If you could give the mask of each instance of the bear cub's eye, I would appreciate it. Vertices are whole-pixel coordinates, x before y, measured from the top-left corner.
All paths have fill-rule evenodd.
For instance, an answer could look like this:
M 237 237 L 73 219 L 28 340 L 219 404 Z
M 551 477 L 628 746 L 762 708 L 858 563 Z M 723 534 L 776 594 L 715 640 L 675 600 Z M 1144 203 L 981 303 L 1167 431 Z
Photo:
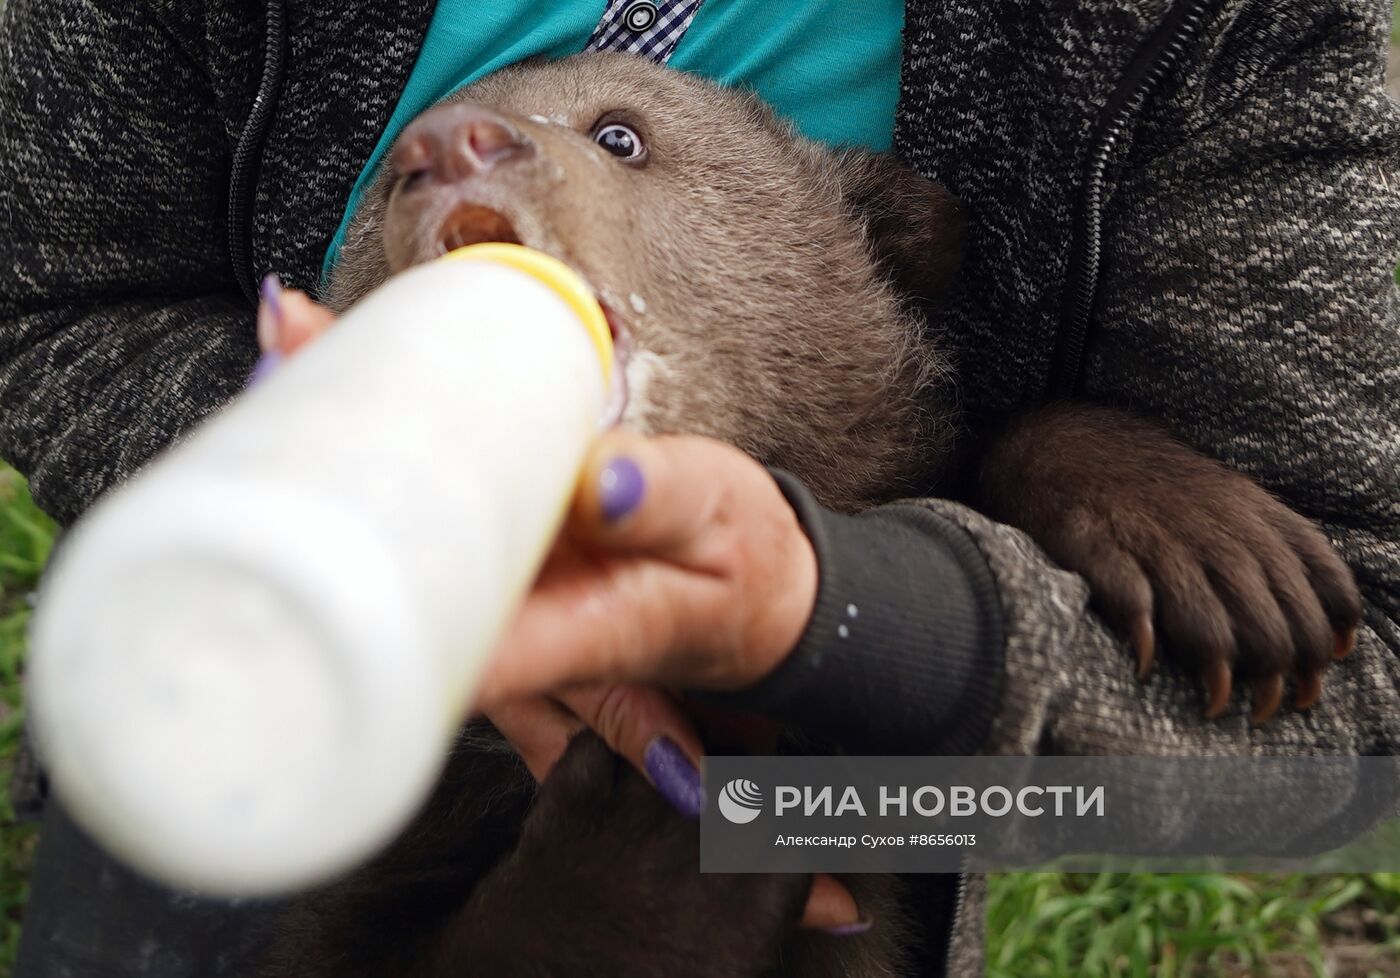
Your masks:
M 645 147 L 639 134 L 629 126 L 619 123 L 610 123 L 599 128 L 594 134 L 594 141 L 611 154 L 623 160 L 632 161 L 638 160 L 645 154 Z

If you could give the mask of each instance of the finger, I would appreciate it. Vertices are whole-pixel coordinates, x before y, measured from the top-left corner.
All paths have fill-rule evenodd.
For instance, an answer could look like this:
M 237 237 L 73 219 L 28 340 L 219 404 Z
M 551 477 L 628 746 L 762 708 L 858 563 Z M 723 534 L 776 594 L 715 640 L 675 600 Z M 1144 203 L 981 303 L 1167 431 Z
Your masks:
M 716 530 L 730 523 L 735 498 L 743 499 L 750 486 L 768 495 L 776 491 L 770 476 L 737 449 L 710 439 L 684 436 L 646 437 L 630 431 L 614 430 L 600 437 L 590 451 L 572 509 L 569 530 L 576 538 L 617 551 L 643 552 L 690 561 L 705 552 L 697 544 L 723 544 L 716 537 Z
M 271 354 L 280 354 L 280 344 L 283 316 L 282 301 L 283 291 L 278 275 L 268 274 L 261 282 L 259 293 L 260 298 L 257 315 L 256 333 L 260 351 L 264 356 Z
M 486 713 L 487 717 L 516 750 L 537 782 L 542 782 L 563 753 L 572 737 L 585 727 L 583 722 L 557 702 L 547 697 L 540 696 L 500 704 Z
M 561 692 L 558 699 L 576 716 L 592 729 L 617 753 L 625 758 L 647 777 L 667 801 L 682 814 L 690 818 L 698 818 L 703 807 L 704 795 L 700 767 L 704 752 L 699 736 L 676 700 L 667 693 L 654 687 L 615 684 L 580 687 Z
M 282 314 L 277 349 L 285 356 L 289 356 L 327 331 L 335 322 L 335 315 L 328 309 L 314 302 L 305 293 L 294 290 L 282 290 L 280 301 Z
M 303 292 L 284 288 L 276 275 L 269 274 L 260 285 L 260 299 L 257 320 L 257 337 L 261 353 L 286 356 L 295 352 L 308 342 L 325 332 L 334 324 L 336 317 L 330 310 L 313 301 Z
M 485 710 L 497 702 L 581 684 L 601 682 L 669 681 L 686 679 L 671 674 L 676 665 L 670 658 L 682 630 L 698 627 L 695 623 L 724 621 L 724 604 L 733 594 L 726 583 L 712 576 L 690 572 L 662 562 L 600 557 L 558 547 L 500 639 L 477 686 L 477 703 Z
M 800 924 L 804 928 L 825 930 L 840 934 L 855 933 L 869 929 L 870 921 L 863 919 L 854 899 L 847 888 L 833 877 L 826 874 L 819 874 L 813 877 L 813 882 Z

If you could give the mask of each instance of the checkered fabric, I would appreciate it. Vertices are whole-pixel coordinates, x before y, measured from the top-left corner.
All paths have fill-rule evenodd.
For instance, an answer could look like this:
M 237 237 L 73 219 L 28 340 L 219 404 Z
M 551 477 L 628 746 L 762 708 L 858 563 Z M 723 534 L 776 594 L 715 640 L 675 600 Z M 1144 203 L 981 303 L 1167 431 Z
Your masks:
M 665 63 L 688 28 L 703 0 L 611 0 L 584 50 L 590 51 L 612 50 L 642 55 L 659 64 Z

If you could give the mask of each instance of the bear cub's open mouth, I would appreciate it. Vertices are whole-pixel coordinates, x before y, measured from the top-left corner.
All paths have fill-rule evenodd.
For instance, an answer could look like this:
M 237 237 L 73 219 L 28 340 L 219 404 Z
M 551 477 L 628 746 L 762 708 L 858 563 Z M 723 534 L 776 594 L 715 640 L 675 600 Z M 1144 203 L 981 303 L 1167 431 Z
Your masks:
M 474 203 L 463 203 L 453 208 L 443 222 L 436 237 L 440 255 L 473 244 L 495 242 L 524 245 L 511 220 L 495 209 Z M 606 423 L 615 423 L 620 418 L 627 404 L 626 366 L 631 344 L 629 331 L 602 295 L 589 283 L 605 314 L 613 340 L 615 366 L 605 417 Z
M 464 203 L 454 208 L 444 221 L 437 235 L 438 244 L 442 254 L 468 245 L 490 242 L 522 244 L 510 220 L 498 211 L 476 204 Z

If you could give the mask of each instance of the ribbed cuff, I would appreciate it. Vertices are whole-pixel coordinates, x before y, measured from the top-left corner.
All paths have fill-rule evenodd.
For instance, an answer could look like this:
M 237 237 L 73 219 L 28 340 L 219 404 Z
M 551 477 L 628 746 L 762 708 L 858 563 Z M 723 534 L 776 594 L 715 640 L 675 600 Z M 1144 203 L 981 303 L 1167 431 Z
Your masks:
M 794 476 L 774 469 L 773 474 L 813 544 L 820 572 L 815 610 L 797 647 L 773 673 L 751 689 L 714 698 L 720 703 L 769 715 L 857 753 L 912 754 L 971 754 L 983 745 L 998 703 L 1004 659 L 1000 604 L 993 575 L 975 542 L 962 528 L 915 504 L 891 504 L 853 517 L 823 509 Z

